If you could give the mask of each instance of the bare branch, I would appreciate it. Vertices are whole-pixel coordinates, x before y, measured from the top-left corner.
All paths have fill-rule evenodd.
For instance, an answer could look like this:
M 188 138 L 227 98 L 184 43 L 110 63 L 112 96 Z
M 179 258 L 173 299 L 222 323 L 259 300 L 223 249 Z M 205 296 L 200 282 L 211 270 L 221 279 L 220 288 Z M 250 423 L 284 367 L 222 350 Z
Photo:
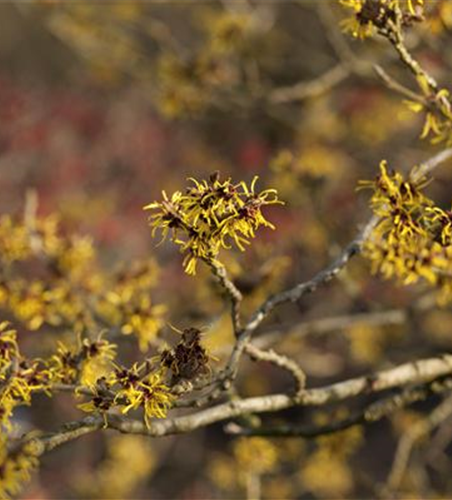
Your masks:
M 240 306 L 243 298 L 241 293 L 232 281 L 229 278 L 225 266 L 218 262 L 210 261 L 205 261 L 210 267 L 229 297 L 231 304 L 231 314 L 235 336 L 238 336 L 241 328 L 240 315 Z
M 295 393 L 298 394 L 304 389 L 306 381 L 306 376 L 298 364 L 287 356 L 277 353 L 273 350 L 264 350 L 250 343 L 245 346 L 245 351 L 252 359 L 256 360 L 269 362 L 280 368 L 284 369 L 290 373 L 294 379 L 295 383 Z
M 398 446 L 393 464 L 386 485 L 386 490 L 389 492 L 397 490 L 399 487 L 408 464 L 412 449 L 416 442 L 428 434 L 441 423 L 452 415 L 452 396 L 450 396 L 439 405 L 435 409 L 427 418 L 422 420 L 411 427 L 403 434 Z
M 428 176 L 440 165 L 448 160 L 452 158 L 452 148 L 447 148 L 428 160 L 424 162 L 418 167 L 413 169 L 410 175 L 410 180 L 415 183 L 421 182 L 424 178 Z
M 364 324 L 372 326 L 379 326 L 400 325 L 405 323 L 413 314 L 426 311 L 432 308 L 436 303 L 435 297 L 430 294 L 421 297 L 406 308 L 384 310 L 334 316 L 330 317 L 315 319 L 301 323 L 292 328 L 289 332 L 284 332 L 284 339 L 288 338 L 289 335 L 291 339 L 303 338 L 309 335 L 320 336 L 333 332 L 347 329 L 356 324 Z M 253 345 L 263 348 L 265 348 L 281 340 L 281 331 L 269 331 L 259 336 L 253 341 Z
M 32 442 L 36 445 L 35 452 L 37 455 L 41 455 L 59 446 L 102 428 L 104 424 L 102 417 L 96 416 L 87 416 L 87 417 L 79 421 L 72 422 L 65 424 L 61 430 L 56 432 L 40 435 L 36 435 L 35 431 L 31 432 L 30 435 L 25 434 L 21 439 L 12 441 L 9 445 L 13 448 L 18 445 L 27 442 Z
M 342 63 L 338 63 L 332 68 L 313 80 L 303 81 L 293 85 L 277 88 L 270 93 L 268 98 L 271 103 L 283 103 L 306 100 L 321 96 L 336 86 L 347 78 L 352 72 Z
M 225 427 L 226 432 L 236 435 L 257 436 L 290 437 L 296 437 L 313 438 L 338 432 L 357 425 L 364 425 L 368 423 L 376 422 L 413 403 L 427 399 L 430 395 L 440 393 L 452 389 L 452 378 L 447 378 L 441 381 L 437 381 L 428 384 L 422 387 L 408 388 L 400 393 L 378 400 L 369 404 L 361 411 L 341 420 L 334 420 L 327 424 L 320 426 L 316 425 L 312 426 L 288 426 L 245 428 L 232 422 Z
M 360 252 L 363 243 L 378 222 L 378 218 L 373 216 L 358 235 L 328 267 L 321 271 L 310 280 L 299 284 L 292 288 L 269 297 L 255 312 L 251 317 L 249 321 L 242 331 L 235 345 L 226 369 L 226 378 L 234 378 L 238 368 L 238 364 L 242 353 L 253 333 L 267 316 L 278 306 L 287 302 L 295 302 L 301 299 L 304 295 L 316 291 L 318 287 L 328 282 L 336 276 L 346 265 L 353 256 Z
M 377 63 L 374 67 L 375 71 L 389 89 L 393 90 L 406 97 L 413 101 L 426 105 L 427 101 L 424 97 L 409 89 L 395 80 L 380 66 Z

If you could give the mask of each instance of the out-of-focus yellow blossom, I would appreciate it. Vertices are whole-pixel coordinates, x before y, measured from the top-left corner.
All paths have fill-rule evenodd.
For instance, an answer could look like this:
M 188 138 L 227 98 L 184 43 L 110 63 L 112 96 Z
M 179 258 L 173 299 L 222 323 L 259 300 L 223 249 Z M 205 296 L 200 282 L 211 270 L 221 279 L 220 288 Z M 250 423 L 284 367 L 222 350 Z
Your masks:
M 315 494 L 325 498 L 330 498 L 339 496 L 342 497 L 350 493 L 354 485 L 353 473 L 351 468 L 342 458 L 334 456 L 329 450 L 319 449 L 310 456 L 300 472 L 300 476 L 303 486 L 311 491 Z
M 104 340 L 100 339 L 94 342 L 85 339 L 83 345 L 82 350 L 87 353 L 82 366 L 80 379 L 80 383 L 89 387 L 93 387 L 98 379 L 107 376 L 113 368 L 112 363 L 116 356 L 116 345 L 110 343 Z
M 37 330 L 45 323 L 53 326 L 70 325 L 78 331 L 80 320 L 87 317 L 85 304 L 81 296 L 75 293 L 68 282 L 62 279 L 55 280 L 50 287 L 42 281 L 29 281 L 20 278 L 11 281 L 5 286 L 5 303 L 12 313 L 31 330 Z
M 5 499 L 16 497 L 20 492 L 24 484 L 30 480 L 32 472 L 38 467 L 39 461 L 39 451 L 34 443 L 30 442 L 15 448 L 8 450 L 8 441 L 5 435 L 0 434 L 0 498 Z
M 209 461 L 208 470 L 209 477 L 218 488 L 228 491 L 233 490 L 237 485 L 237 479 L 236 462 L 230 457 L 218 454 Z
M 426 30 L 428 33 L 432 33 L 437 36 L 441 34 L 445 31 L 449 31 L 452 27 L 452 0 L 440 0 L 435 2 L 433 11 L 428 17 L 426 23 L 427 25 Z
M 198 181 L 191 179 L 193 185 L 184 193 L 177 191 L 170 197 L 163 191 L 163 201 L 148 204 L 144 209 L 153 211 L 149 218 L 153 237 L 160 229 L 163 241 L 169 234 L 172 242 L 180 246 L 181 252 L 185 254 L 183 264 L 187 274 L 195 274 L 198 260 L 215 263 L 221 248 L 230 249 L 232 244 L 243 251 L 255 234 L 256 230 L 261 226 L 275 228 L 262 214 L 262 207 L 282 202 L 278 200 L 276 190 L 270 189 L 257 193 L 255 189 L 257 178 L 255 176 L 249 188 L 244 181 L 234 185 L 230 179 L 221 182 L 218 174 L 213 174 L 209 180 Z
M 54 383 L 75 384 L 81 384 L 89 387 L 93 387 L 97 380 L 109 373 L 112 368 L 112 362 L 116 355 L 116 346 L 105 340 L 100 337 L 96 340 L 84 339 L 76 348 L 70 348 L 60 342 L 57 351 L 48 362 L 47 365 L 50 377 Z
M 74 236 L 67 242 L 67 246 L 60 253 L 58 261 L 59 266 L 63 272 L 74 279 L 80 278 L 83 273 L 87 272 L 88 267 L 93 260 L 95 253 L 91 238 L 79 236 Z
M 150 297 L 151 289 L 157 282 L 159 270 L 156 263 L 151 259 L 146 261 L 138 261 L 133 264 L 130 269 L 123 267 L 116 272 L 112 278 L 105 283 L 100 293 L 96 295 L 94 308 L 97 315 L 109 327 L 116 328 L 125 335 L 133 335 L 137 337 L 141 351 L 146 351 L 157 336 L 163 326 L 167 307 L 162 304 L 153 304 Z
M 353 489 L 354 482 L 352 470 L 348 460 L 363 442 L 363 430 L 358 427 L 353 427 L 346 430 L 329 435 L 320 436 L 316 441 L 318 448 L 310 455 L 300 471 L 300 475 L 303 485 L 319 496 L 328 498 L 332 495 L 345 495 Z M 318 413 L 314 419 L 317 425 L 323 425 L 334 419 L 342 419 L 347 417 L 348 411 L 339 408 L 334 414 Z
M 209 102 L 213 84 L 215 79 L 209 75 L 209 64 L 207 59 L 201 55 L 186 60 L 176 57 L 171 54 L 165 54 L 161 57 L 157 68 L 157 72 L 160 85 L 160 93 L 158 103 L 163 114 L 171 118 L 186 114 L 190 115 L 199 113 L 204 109 Z M 214 60 L 211 67 L 215 67 Z
M 158 305 L 152 306 L 151 301 L 149 297 L 142 297 L 132 312 L 126 316 L 125 322 L 121 328 L 121 332 L 126 335 L 134 334 L 138 339 L 140 350 L 143 352 L 147 350 L 151 342 L 156 338 L 157 334 L 164 325 L 164 316 L 167 311 L 167 307 L 164 305 Z
M 239 469 L 245 472 L 251 472 L 257 474 L 262 474 L 271 471 L 278 461 L 278 452 L 276 447 L 268 439 L 257 437 L 253 437 L 251 438 L 240 438 L 234 443 L 233 450 L 234 455 L 238 463 Z
M 353 359 L 360 363 L 373 364 L 378 363 L 383 357 L 385 350 L 391 342 L 395 342 L 402 337 L 403 330 L 394 327 L 387 329 L 363 321 L 355 324 L 346 329 L 345 333 L 350 342 L 350 352 Z
M 328 449 L 331 454 L 339 458 L 348 458 L 363 444 L 363 428 L 355 426 L 342 431 L 328 435 L 324 435 L 317 438 L 317 444 L 324 449 Z M 349 411 L 344 408 L 339 408 L 331 414 L 328 414 L 324 412 L 317 413 L 314 418 L 315 423 L 320 426 L 329 423 L 333 420 L 341 420 L 347 418 L 349 415 Z
M 29 257 L 31 253 L 28 234 L 26 228 L 22 225 L 15 224 L 9 215 L 1 216 L 0 223 L 0 259 L 7 264 L 17 261 L 23 260 Z
M 155 339 L 158 333 L 164 325 L 164 319 L 167 309 L 166 305 L 160 304 L 153 305 L 149 296 L 143 293 L 133 295 L 129 298 L 124 300 L 127 295 L 121 295 L 111 290 L 96 306 L 97 311 L 104 320 L 109 324 L 118 326 L 121 332 L 125 335 L 133 335 L 137 337 L 139 344 L 140 350 L 144 352 Z
M 324 193 L 324 189 L 336 185 L 347 177 L 347 158 L 337 148 L 320 143 L 313 138 L 310 143 L 303 140 L 295 152 L 283 149 L 270 161 L 270 168 L 272 172 L 272 183 L 281 195 L 293 205 L 312 206 L 312 198 L 319 193 Z
M 382 351 L 382 333 L 381 329 L 363 322 L 364 323 L 355 324 L 347 330 L 347 335 L 350 340 L 350 346 L 352 357 L 358 361 L 358 362 L 371 363 L 379 359 Z
M 395 134 L 402 132 L 412 125 L 412 114 L 400 100 L 389 98 L 382 93 L 370 96 L 365 105 L 357 106 L 350 115 L 350 133 L 360 141 L 367 145 L 374 147 L 381 144 L 385 141 L 393 139 Z M 391 116 L 391 120 L 388 120 L 388 116 Z
M 250 14 L 226 11 L 219 15 L 209 16 L 205 24 L 208 31 L 208 35 L 210 39 L 210 46 L 211 50 L 221 53 L 234 53 L 244 49 L 250 37 L 257 28 L 255 20 Z
M 133 496 L 136 488 L 150 477 L 155 466 L 156 458 L 148 438 L 142 436 L 124 435 L 115 435 L 108 438 L 105 458 L 93 472 L 88 474 L 84 471 L 81 475 L 76 477 L 74 482 L 77 492 L 84 498 L 127 498 Z

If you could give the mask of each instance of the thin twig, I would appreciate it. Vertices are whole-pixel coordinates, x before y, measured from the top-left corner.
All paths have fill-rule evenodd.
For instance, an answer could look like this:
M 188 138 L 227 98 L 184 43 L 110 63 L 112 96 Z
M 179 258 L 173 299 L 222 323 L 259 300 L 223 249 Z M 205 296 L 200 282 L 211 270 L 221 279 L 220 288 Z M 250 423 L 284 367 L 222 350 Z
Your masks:
M 306 381 L 306 377 L 300 366 L 292 359 L 287 356 L 277 353 L 273 350 L 264 350 L 252 344 L 248 343 L 245 348 L 245 351 L 252 359 L 271 363 L 278 367 L 288 371 L 292 376 L 295 382 L 295 394 L 299 394 L 305 387 Z
M 300 82 L 296 84 L 285 87 L 277 88 L 270 92 L 268 99 L 271 103 L 275 103 L 279 104 L 316 98 L 326 93 L 343 81 L 350 75 L 351 71 L 343 63 L 339 63 L 315 79 Z
M 229 278 L 225 266 L 218 262 L 208 260 L 207 263 L 211 268 L 214 275 L 219 281 L 223 288 L 227 293 L 231 303 L 231 315 L 233 324 L 234 332 L 237 337 L 240 333 L 241 328 L 240 313 L 240 308 L 243 297 L 241 293 L 232 281 Z
M 387 87 L 410 99 L 411 100 L 426 105 L 427 103 L 426 99 L 422 96 L 411 90 L 398 82 L 387 73 L 382 67 L 375 63 L 374 68 L 379 77 L 380 77 Z
M 421 420 L 407 430 L 402 436 L 399 442 L 394 460 L 387 481 L 385 489 L 388 492 L 394 492 L 399 488 L 409 461 L 412 449 L 416 442 L 428 434 L 441 423 L 452 415 L 452 396 L 449 396 L 428 415 L 427 418 Z

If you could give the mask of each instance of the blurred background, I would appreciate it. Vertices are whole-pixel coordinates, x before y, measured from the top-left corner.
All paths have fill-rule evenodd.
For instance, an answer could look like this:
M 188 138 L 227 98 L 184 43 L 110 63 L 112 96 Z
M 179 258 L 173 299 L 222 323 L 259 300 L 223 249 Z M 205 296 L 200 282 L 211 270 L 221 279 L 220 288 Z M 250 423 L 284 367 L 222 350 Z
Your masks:
M 372 66 L 377 63 L 409 87 L 411 81 L 384 40 L 355 41 L 342 35 L 339 24 L 344 14 L 335 1 L 243 1 L 93 2 L 44 0 L 40 2 L 1 2 L 0 10 L 0 214 L 22 214 L 28 190 L 37 192 L 39 214 L 59 213 L 65 228 L 92 236 L 106 269 L 154 256 L 161 270 L 152 299 L 167 306 L 167 321 L 179 328 L 204 327 L 206 342 L 220 363 L 232 344 L 227 309 L 211 276 L 202 270 L 195 278 L 184 275 L 178 251 L 168 243 L 155 248 L 142 207 L 167 192 L 185 188 L 187 177 L 205 178 L 218 169 L 223 177 L 249 181 L 258 174 L 260 188 L 276 187 L 285 205 L 270 207 L 266 214 L 277 230 L 263 230 L 247 253 L 224 255 L 224 261 L 246 297 L 245 310 L 249 313 L 269 293 L 309 277 L 336 256 L 368 218 L 368 191 L 356 191 L 357 180 L 374 178 L 382 159 L 403 172 L 437 152 L 437 148 L 418 140 L 423 118 L 410 112 L 400 96 L 387 89 L 377 77 Z M 221 424 L 187 435 L 153 440 L 107 433 L 85 437 L 45 456 L 40 471 L 23 494 L 23 499 L 89 498 L 247 498 L 259 482 L 262 498 L 371 498 L 388 473 L 397 442 L 404 429 L 431 409 L 429 402 L 398 413 L 389 420 L 316 440 L 234 439 L 223 433 Z M 277 334 L 275 348 L 295 355 L 308 377 L 308 386 L 317 386 L 451 349 L 451 310 L 433 307 L 388 325 L 356 320 L 314 332 L 302 326 L 319 318 L 404 309 L 426 295 L 420 288 L 401 288 L 372 277 L 366 262 L 359 258 L 333 283 L 295 306 L 284 307 L 262 326 L 261 335 Z M 422 63 L 447 87 L 452 69 L 452 1 L 438 0 L 428 4 L 428 20 L 408 34 L 408 44 Z M 450 420 L 442 435 L 413 456 L 403 487 L 410 497 L 451 494 Z M 54 429 L 57 423 L 81 417 L 69 398 L 38 399 L 33 410 L 23 409 L 19 418 L 41 428 Z M 289 380 L 270 367 L 246 362 L 239 387 L 241 397 L 285 390 Z M 449 207 L 452 168 L 439 170 L 428 194 Z M 302 410 L 282 415 L 289 422 L 323 421 L 324 413 Z M 341 407 L 328 409 L 328 419 L 346 412 Z M 161 335 L 172 337 L 167 324 Z

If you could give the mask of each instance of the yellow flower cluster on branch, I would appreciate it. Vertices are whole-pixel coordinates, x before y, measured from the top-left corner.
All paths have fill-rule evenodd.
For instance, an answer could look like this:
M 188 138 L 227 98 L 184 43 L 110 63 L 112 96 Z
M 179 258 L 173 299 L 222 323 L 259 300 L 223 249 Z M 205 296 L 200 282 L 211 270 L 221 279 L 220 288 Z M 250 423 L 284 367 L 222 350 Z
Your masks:
M 164 418 L 171 407 L 174 400 L 169 388 L 164 382 L 164 374 L 161 369 L 151 370 L 148 363 L 142 365 L 134 364 L 131 368 L 117 367 L 109 376 L 98 379 L 96 386 L 92 388 L 92 396 L 91 400 L 78 406 L 84 411 L 105 413 L 113 406 L 122 407 L 122 413 L 127 413 L 132 410 L 143 408 L 145 424 L 150 427 L 152 417 Z
M 430 137 L 432 145 L 444 142 L 448 145 L 452 144 L 452 106 L 450 100 L 450 92 L 446 89 L 437 90 L 430 85 L 427 79 L 420 74 L 417 79 L 420 88 L 425 97 L 424 101 L 405 101 L 408 107 L 416 113 L 425 113 L 425 118 L 424 125 L 421 134 L 422 139 Z
M 452 106 L 448 89 L 440 88 L 436 81 L 414 58 L 408 50 L 404 38 L 404 29 L 411 26 L 414 22 L 423 21 L 423 0 L 339 0 L 342 5 L 352 10 L 354 14 L 341 23 L 345 31 L 351 33 L 354 37 L 362 39 L 377 33 L 386 38 L 393 46 L 403 63 L 414 76 L 420 93 L 417 94 L 397 83 L 390 81 L 389 86 L 394 86 L 410 98 L 405 102 L 410 109 L 417 113 L 422 112 L 425 116 L 424 124 L 421 134 L 421 138 L 430 137 L 433 144 L 444 142 L 449 146 L 452 142 Z
M 404 22 L 408 24 L 417 18 L 419 14 L 419 9 L 423 7 L 424 0 L 339 0 L 339 3 L 352 11 L 352 16 L 342 21 L 342 28 L 356 38 L 363 39 L 372 36 L 380 30 L 387 28 L 387 22 L 394 22 L 398 13 L 402 14 Z
M 371 260 L 373 272 L 380 272 L 384 278 L 395 278 L 406 285 L 416 283 L 422 280 L 439 289 L 439 298 L 442 302 L 452 300 L 452 241 L 451 237 L 452 219 L 452 212 L 438 206 L 422 192 L 422 185 L 417 185 L 407 180 L 399 173 L 389 171 L 387 164 L 384 160 L 380 166 L 380 172 L 375 181 L 361 182 L 361 186 L 370 187 L 375 191 L 370 202 L 374 212 L 380 219 L 370 238 L 365 243 L 364 253 Z
M 42 392 L 51 395 L 56 387 L 62 384 L 75 387 L 80 386 L 93 387 L 98 379 L 112 372 L 113 367 L 112 362 L 116 354 L 116 346 L 101 338 L 94 340 L 85 339 L 79 342 L 77 347 L 70 348 L 61 342 L 54 354 L 45 359 L 29 359 L 22 355 L 18 347 L 16 331 L 10 328 L 8 322 L 2 322 L 0 326 L 0 427 L 9 430 L 13 427 L 11 419 L 16 408 L 25 405 L 30 405 L 32 395 L 37 392 Z
M 153 212 L 149 217 L 153 237 L 160 229 L 163 241 L 169 234 L 172 242 L 180 246 L 181 252 L 185 254 L 183 264 L 187 274 L 195 274 L 198 260 L 215 262 L 221 249 L 230 249 L 232 244 L 243 251 L 255 234 L 256 230 L 261 226 L 275 228 L 262 214 L 262 207 L 282 202 L 278 200 L 276 190 L 268 189 L 258 193 L 255 189 L 257 178 L 256 176 L 249 187 L 243 181 L 235 184 L 229 179 L 221 181 L 218 174 L 213 174 L 209 180 L 198 181 L 190 178 L 193 185 L 188 187 L 185 193 L 177 191 L 170 197 L 163 191 L 163 201 L 151 203 L 144 208 Z
M 48 390 L 49 384 L 49 374 L 42 370 L 42 365 L 37 361 L 28 360 L 21 355 L 17 342 L 17 335 L 15 330 L 9 328 L 9 323 L 3 321 L 0 325 L 0 428 L 12 429 L 11 419 L 15 408 L 22 405 L 30 405 L 32 392 Z
M 69 348 L 61 342 L 59 345 L 57 351 L 46 364 L 49 372 L 49 378 L 54 383 L 75 384 L 79 384 L 90 387 L 94 386 L 97 380 L 110 372 L 113 366 L 111 362 L 115 359 L 117 346 L 100 337 L 96 340 L 85 339 L 79 342 L 78 348 Z

